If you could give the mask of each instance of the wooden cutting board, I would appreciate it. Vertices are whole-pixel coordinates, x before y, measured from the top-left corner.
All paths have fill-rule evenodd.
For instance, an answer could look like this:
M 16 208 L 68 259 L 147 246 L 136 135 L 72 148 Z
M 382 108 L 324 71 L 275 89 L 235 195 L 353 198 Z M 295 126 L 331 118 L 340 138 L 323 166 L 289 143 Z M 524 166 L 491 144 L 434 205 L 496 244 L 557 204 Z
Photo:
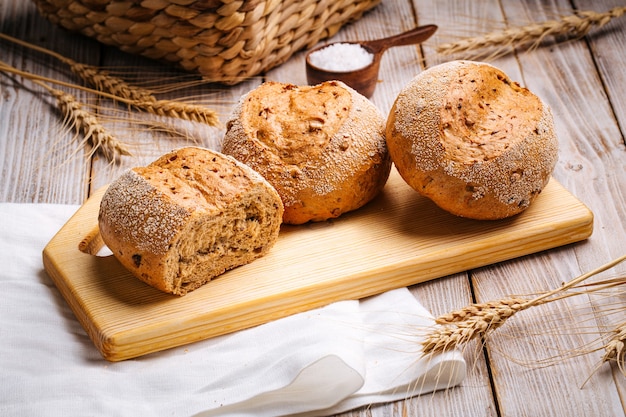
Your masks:
M 412 190 L 394 170 L 382 194 L 367 206 L 332 221 L 298 226 L 283 226 L 279 239 L 268 255 L 249 264 L 230 271 L 183 297 L 168 295 L 150 287 L 133 277 L 112 257 L 92 256 L 98 250 L 97 217 L 103 189 L 94 194 L 57 233 L 43 251 L 44 267 L 105 359 L 112 361 L 123 360 L 258 325 L 278 318 L 325 305 L 338 300 L 362 298 L 386 291 L 586 239 L 593 231 L 593 215 L 584 205 L 553 179 L 529 209 L 514 218 L 498 221 L 477 221 L 459 218 L 446 213 Z

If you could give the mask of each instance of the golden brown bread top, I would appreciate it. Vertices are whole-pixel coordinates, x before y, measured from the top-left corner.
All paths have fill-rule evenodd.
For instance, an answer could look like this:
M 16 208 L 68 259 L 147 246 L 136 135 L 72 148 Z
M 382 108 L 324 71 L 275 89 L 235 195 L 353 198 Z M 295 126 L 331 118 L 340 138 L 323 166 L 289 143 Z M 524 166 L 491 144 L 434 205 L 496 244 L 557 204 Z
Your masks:
M 457 215 L 479 219 L 494 219 L 508 217 L 525 210 L 548 182 L 558 156 L 558 144 L 550 110 L 537 96 L 513 82 L 500 70 L 486 63 L 467 61 L 452 61 L 431 68 L 417 75 L 399 94 L 388 117 L 386 134 L 390 153 L 401 175 L 411 186 L 446 210 Z
M 533 93 L 510 80 L 506 74 L 489 64 L 466 61 L 452 61 L 431 68 L 416 76 L 400 93 L 389 115 L 387 127 L 387 136 L 393 161 L 406 167 L 408 171 L 424 173 L 432 172 L 431 178 L 446 175 L 454 183 L 458 180 L 466 185 L 476 201 L 487 194 L 504 205 L 510 205 L 513 212 L 526 207 L 547 182 L 556 162 L 558 149 L 551 112 Z M 403 177 L 417 189 L 427 189 L 428 175 L 423 174 L 419 180 L 405 173 Z
M 246 94 L 235 107 L 228 123 L 222 151 L 247 164 L 266 178 L 278 191 L 285 206 L 284 222 L 295 224 L 332 218 L 365 204 L 383 187 L 389 173 L 390 163 L 384 135 L 384 117 L 372 103 L 341 82 L 330 81 L 316 86 L 299 86 L 275 82 L 267 82 Z
M 107 190 L 101 203 L 100 218 L 107 221 L 100 224 L 104 234 L 121 237 L 143 251 L 155 254 L 167 253 L 171 243 L 180 232 L 182 226 L 192 214 L 215 215 L 234 202 L 242 190 L 249 188 L 251 183 L 266 183 L 262 177 L 243 166 L 233 158 L 225 155 L 215 155 L 214 151 L 192 147 L 188 147 L 169 152 L 145 167 L 136 167 L 122 174 Z
M 250 129 L 249 133 L 279 157 L 283 164 L 301 167 L 311 160 L 317 159 L 348 118 L 352 100 L 350 93 L 336 84 L 329 84 L 326 88 L 316 89 L 286 84 L 269 83 L 263 89 L 252 92 L 245 102 L 245 111 L 241 113 L 242 124 Z M 276 100 L 277 95 L 292 91 L 296 94 L 290 94 L 287 100 Z
M 440 121 L 444 137 L 442 141 L 447 159 L 462 164 L 470 164 L 487 161 L 499 156 L 512 145 L 528 136 L 541 117 L 542 104 L 538 98 L 528 90 L 511 81 L 504 73 L 487 66 L 459 67 L 455 80 L 449 84 L 447 92 L 443 99 L 443 106 L 440 113 Z

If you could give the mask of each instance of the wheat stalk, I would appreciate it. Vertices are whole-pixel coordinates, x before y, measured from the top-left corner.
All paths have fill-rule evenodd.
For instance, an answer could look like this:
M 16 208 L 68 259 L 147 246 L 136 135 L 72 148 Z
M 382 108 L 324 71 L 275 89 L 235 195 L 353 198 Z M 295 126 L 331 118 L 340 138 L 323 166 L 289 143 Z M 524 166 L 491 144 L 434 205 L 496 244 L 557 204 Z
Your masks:
M 98 91 L 109 93 L 108 97 L 114 100 L 121 101 L 139 110 L 156 115 L 196 122 L 216 126 L 219 122 L 216 112 L 202 105 L 164 99 L 158 100 L 154 97 L 151 91 L 135 86 L 130 85 L 121 79 L 110 75 L 105 71 L 100 70 L 95 67 L 78 63 L 67 58 L 61 57 L 67 62 L 74 73 L 97 88 Z
M 50 55 L 69 66 L 72 71 L 87 83 L 95 88 L 96 93 L 116 101 L 120 101 L 137 109 L 153 114 L 202 123 L 214 126 L 219 124 L 218 118 L 215 111 L 204 106 L 190 103 L 185 103 L 173 100 L 157 100 L 151 91 L 137 86 L 130 85 L 120 78 L 112 76 L 108 72 L 93 66 L 82 64 L 55 52 L 0 33 L 0 38 L 7 40 L 28 48 Z M 56 80 L 46 79 L 47 82 L 54 82 L 69 87 L 85 89 L 79 86 L 58 82 Z M 87 90 L 94 92 L 93 88 Z
M 152 91 L 137 86 L 131 85 L 119 77 L 112 76 L 109 72 L 90 65 L 83 64 L 50 50 L 10 36 L 0 32 L 0 38 L 30 49 L 49 55 L 69 66 L 70 70 L 88 84 L 100 91 L 104 91 L 116 96 L 127 99 L 141 101 L 156 101 Z
M 613 336 L 610 338 L 605 346 L 605 353 L 602 359 L 602 363 L 613 361 L 616 362 L 618 367 L 622 374 L 626 375 L 626 321 L 618 325 L 612 332 Z
M 465 38 L 454 42 L 444 44 L 437 46 L 437 52 L 446 55 L 462 52 L 473 51 L 484 48 L 509 46 L 514 47 L 520 47 L 530 44 L 538 45 L 547 37 L 565 35 L 572 37 L 581 37 L 587 34 L 592 28 L 600 28 L 613 19 L 620 17 L 626 13 L 626 7 L 616 7 L 601 14 L 593 11 L 580 11 L 575 14 L 562 17 L 560 20 L 553 20 L 516 27 L 508 28 L 504 30 L 492 32 L 481 36 Z
M 20 75 L 47 90 L 56 100 L 57 106 L 64 116 L 64 122 L 79 133 L 82 133 L 84 141 L 90 143 L 92 148 L 92 152 L 100 151 L 109 161 L 114 161 L 120 156 L 131 155 L 127 148 L 99 122 L 98 118 L 90 112 L 84 109 L 81 103 L 72 95 L 63 91 L 53 88 L 40 79 L 31 77 L 27 72 L 19 70 L 1 61 L 0 62 L 0 71 Z
M 108 131 L 91 112 L 85 110 L 73 95 L 47 86 L 44 83 L 38 82 L 36 83 L 48 88 L 49 92 L 56 98 L 58 107 L 63 113 L 68 124 L 75 129 L 78 133 L 82 133 L 84 140 L 90 143 L 93 150 L 92 152 L 99 151 L 110 161 L 114 161 L 120 156 L 127 155 L 131 155 L 127 148 Z
M 215 126 L 219 125 L 219 119 L 217 113 L 213 110 L 201 105 L 180 102 L 173 100 L 139 100 L 126 98 L 102 91 L 34 74 L 19 70 L 1 61 L 0 62 L 0 70 L 16 74 L 28 79 L 41 81 L 80 90 L 121 102 L 140 110 L 156 115 L 169 117 L 206 124 L 211 126 Z
M 564 293 L 568 290 L 576 286 L 585 280 L 626 260 L 626 254 L 590 272 L 584 274 L 564 284 L 555 290 L 549 291 L 529 300 L 521 298 L 505 298 L 500 300 L 471 304 L 463 308 L 441 316 L 435 319 L 436 323 L 440 325 L 432 328 L 422 342 L 422 350 L 424 354 L 439 353 L 464 345 L 477 338 L 485 338 L 490 333 L 500 327 L 511 317 L 520 311 L 536 306 L 575 295 L 581 293 Z
M 611 362 L 615 362 L 621 373 L 626 377 L 626 322 L 617 325 L 609 334 L 610 336 L 606 337 L 606 342 L 603 348 L 605 352 L 599 363 L 593 371 L 583 383 L 583 387 L 604 364 Z M 593 349 L 594 352 L 600 349 Z
M 156 102 L 157 100 L 151 91 L 137 86 L 131 85 L 120 78 L 112 76 L 109 72 L 100 69 L 94 66 L 82 64 L 67 58 L 63 57 L 63 61 L 67 63 L 74 74 L 78 75 L 82 79 L 96 88 L 96 89 L 110 93 L 114 96 L 139 102 Z

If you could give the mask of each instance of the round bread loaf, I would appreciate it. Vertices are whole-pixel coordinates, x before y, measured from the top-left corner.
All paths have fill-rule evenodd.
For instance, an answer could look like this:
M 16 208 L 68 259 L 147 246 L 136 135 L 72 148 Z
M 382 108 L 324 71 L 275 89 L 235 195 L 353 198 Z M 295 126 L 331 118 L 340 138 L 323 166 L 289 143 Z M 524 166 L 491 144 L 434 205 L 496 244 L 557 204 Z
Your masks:
M 548 182 L 557 160 L 558 144 L 550 110 L 537 96 L 509 79 L 505 73 L 489 64 L 467 61 L 454 61 L 438 65 L 420 73 L 400 92 L 387 119 L 386 136 L 391 157 L 403 179 L 413 188 L 445 210 L 458 216 L 484 220 L 505 218 L 520 213 L 530 205 Z
M 230 157 L 207 149 L 188 147 L 167 153 L 146 167 L 133 168 L 122 175 L 108 187 L 102 199 L 99 214 L 99 227 L 102 238 L 117 259 L 137 278 L 164 292 L 182 295 L 201 286 L 227 270 L 250 262 L 268 252 L 277 239 L 281 223 L 283 208 L 279 195 L 267 181 L 247 166 Z
M 377 195 L 388 179 L 391 163 L 385 140 L 385 118 L 369 100 L 341 82 L 331 81 L 314 86 L 299 86 L 274 82 L 267 82 L 246 94 L 235 107 L 227 126 L 222 152 L 233 156 L 256 170 L 273 185 L 281 197 L 284 205 L 283 223 L 300 224 L 312 221 L 323 221 L 361 207 Z

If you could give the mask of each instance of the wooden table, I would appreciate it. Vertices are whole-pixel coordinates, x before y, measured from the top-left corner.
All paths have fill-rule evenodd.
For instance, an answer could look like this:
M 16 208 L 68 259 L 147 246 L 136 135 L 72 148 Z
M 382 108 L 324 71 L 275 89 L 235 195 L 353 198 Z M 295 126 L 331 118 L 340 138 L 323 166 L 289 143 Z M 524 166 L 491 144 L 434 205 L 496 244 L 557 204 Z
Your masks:
M 495 300 L 511 294 L 531 294 L 553 288 L 626 253 L 626 15 L 580 39 L 554 43 L 551 37 L 538 48 L 478 57 L 502 68 L 513 78 L 536 93 L 553 108 L 561 154 L 553 176 L 594 212 L 594 233 L 586 241 L 434 280 L 410 288 L 436 316 L 476 301 Z M 470 373 L 461 386 L 445 391 L 346 413 L 345 416 L 623 416 L 626 409 L 626 378 L 615 365 L 604 364 L 596 370 L 604 353 L 599 338 L 624 320 L 626 300 L 618 288 L 608 297 L 583 295 L 528 310 L 496 332 L 483 343 L 471 342 L 464 351 Z M 0 202 L 80 204 L 94 191 L 129 167 L 147 163 L 169 149 L 187 143 L 185 139 L 162 138 L 158 140 L 146 129 L 118 120 L 114 127 L 133 154 L 114 165 L 98 154 L 89 157 L 73 135 L 62 129 L 52 98 L 39 86 L 17 76 L 0 76 L 0 173 Z M 388 50 L 383 60 L 379 83 L 371 101 L 387 113 L 400 89 L 421 69 L 455 58 L 477 58 L 472 55 L 443 56 L 436 48 L 446 42 L 507 27 L 545 21 L 573 13 L 574 8 L 602 12 L 624 4 L 618 0 L 547 0 L 541 1 L 485 0 L 469 2 L 449 0 L 383 0 L 381 5 L 354 24 L 342 29 L 335 39 L 373 39 L 398 33 L 420 24 L 436 23 L 440 28 L 436 35 L 421 47 L 401 47 Z M 90 39 L 62 31 L 39 16 L 32 2 L 21 0 L 5 0 L 0 3 L 0 31 L 60 53 L 82 63 L 119 68 L 124 67 L 131 79 L 137 76 L 137 68 L 150 68 L 150 73 L 140 73 L 140 80 L 158 74 L 174 74 L 172 69 L 103 46 Z M 222 121 L 240 95 L 267 79 L 304 85 L 304 53 L 299 53 L 286 63 L 262 76 L 232 87 L 202 85 L 166 94 L 173 98 L 194 95 L 220 111 Z M 22 70 L 69 82 L 76 82 L 71 73 L 54 58 L 1 41 L 0 60 Z M 184 125 L 202 146 L 218 148 L 222 129 Z M 77 98 L 93 105 L 95 99 L 86 92 L 74 91 Z M 608 276 L 624 275 L 626 265 L 618 265 Z

